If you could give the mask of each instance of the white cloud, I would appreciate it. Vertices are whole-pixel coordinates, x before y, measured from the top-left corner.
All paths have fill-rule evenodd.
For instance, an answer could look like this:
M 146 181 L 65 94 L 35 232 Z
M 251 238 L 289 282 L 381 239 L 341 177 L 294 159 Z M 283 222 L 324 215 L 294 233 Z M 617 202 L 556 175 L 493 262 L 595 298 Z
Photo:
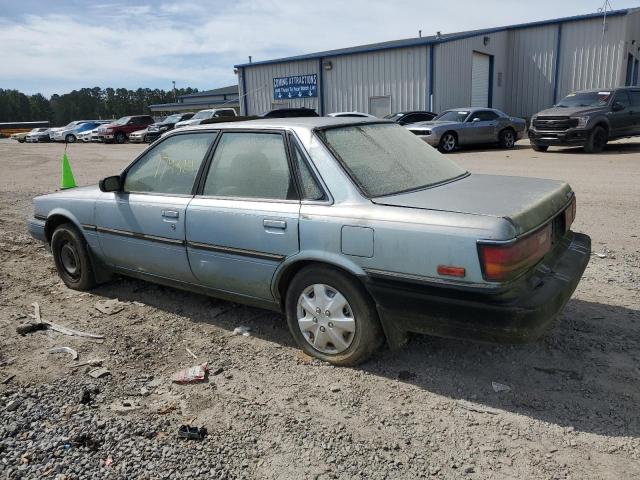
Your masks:
M 446 4 L 413 0 L 380 1 L 366 0 L 307 2 L 286 2 L 271 0 L 238 0 L 212 3 L 175 1 L 131 5 L 127 3 L 105 2 L 71 10 L 65 15 L 47 14 L 45 7 L 25 16 L 14 18 L 0 17 L 0 62 L 4 87 L 20 88 L 21 84 L 31 84 L 30 90 L 51 93 L 52 86 L 69 85 L 68 89 L 84 86 L 169 87 L 172 79 L 180 85 L 211 88 L 234 83 L 233 64 L 246 62 L 249 54 L 256 61 L 282 56 L 415 36 L 420 28 L 425 35 L 508 24 L 596 11 L 601 0 L 556 2 L 551 0 L 521 3 L 514 9 L 514 2 L 506 0 L 459 1 Z M 634 2 L 618 2 L 615 7 L 631 6 Z

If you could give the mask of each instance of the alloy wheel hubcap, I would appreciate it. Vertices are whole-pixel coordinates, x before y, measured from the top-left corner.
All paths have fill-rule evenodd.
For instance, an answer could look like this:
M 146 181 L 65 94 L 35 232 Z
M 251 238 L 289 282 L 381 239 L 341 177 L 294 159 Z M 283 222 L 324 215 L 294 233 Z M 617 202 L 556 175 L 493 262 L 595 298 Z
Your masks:
M 328 354 L 338 354 L 348 349 L 352 343 L 355 335 L 356 329 L 355 317 L 347 300 L 339 291 L 332 287 L 324 284 L 313 284 L 308 287 L 300 294 L 297 304 L 297 316 L 299 329 L 308 343 L 316 350 Z
M 69 243 L 65 243 L 62 247 L 60 251 L 60 257 L 62 265 L 65 271 L 71 276 L 75 278 L 79 277 L 80 268 L 80 264 L 78 256 L 76 251 L 74 247 Z
M 443 144 L 445 150 L 450 151 L 455 147 L 455 140 L 453 136 L 451 135 L 447 135 L 444 140 Z
M 509 147 L 513 146 L 514 142 L 513 134 L 509 132 L 505 136 L 505 143 L 507 147 Z

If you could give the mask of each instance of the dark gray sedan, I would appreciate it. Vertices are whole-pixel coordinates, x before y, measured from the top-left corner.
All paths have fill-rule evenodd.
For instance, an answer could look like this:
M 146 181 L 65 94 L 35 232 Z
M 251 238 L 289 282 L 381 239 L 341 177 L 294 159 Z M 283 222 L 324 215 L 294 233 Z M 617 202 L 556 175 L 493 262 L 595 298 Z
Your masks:
M 487 108 L 468 107 L 444 111 L 431 121 L 410 124 L 406 126 L 410 131 L 429 144 L 444 153 L 452 152 L 460 146 L 490 144 L 497 144 L 501 147 L 509 149 L 514 147 L 516 141 L 524 135 L 526 123 L 524 119 L 509 116 L 500 110 Z

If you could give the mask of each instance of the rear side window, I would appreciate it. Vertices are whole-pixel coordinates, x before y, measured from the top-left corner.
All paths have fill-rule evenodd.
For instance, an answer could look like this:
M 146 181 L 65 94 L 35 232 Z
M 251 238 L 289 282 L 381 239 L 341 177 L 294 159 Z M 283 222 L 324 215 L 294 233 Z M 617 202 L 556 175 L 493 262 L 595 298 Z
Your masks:
M 473 113 L 470 117 L 470 121 L 474 121 L 472 120 L 478 117 L 480 121 L 490 121 L 494 120 L 498 118 L 498 116 L 495 112 L 489 111 L 480 111 Z
M 626 91 L 619 91 L 614 95 L 613 102 L 614 103 L 618 103 L 622 104 L 625 108 L 627 108 L 631 106 L 631 102 L 628 95 Z
M 217 134 L 208 132 L 173 136 L 160 143 L 141 158 L 129 169 L 125 178 L 124 191 L 131 192 L 190 195 L 200 166 L 209 147 Z
M 628 91 L 631 102 L 632 107 L 640 107 L 640 91 L 635 90 L 637 91 Z
M 223 134 L 217 147 L 204 186 L 203 194 L 207 196 L 271 199 L 283 200 L 297 198 L 295 187 L 290 173 L 283 136 L 278 133 L 227 132 Z
M 292 155 L 293 161 L 299 173 L 302 191 L 302 198 L 308 200 L 323 200 L 325 197 L 323 191 L 317 182 L 307 163 L 301 150 L 297 142 L 290 137 L 292 148 Z
M 222 111 L 218 111 L 216 115 L 218 117 L 230 117 L 235 116 L 235 113 L 233 111 L 227 110 L 220 110 Z

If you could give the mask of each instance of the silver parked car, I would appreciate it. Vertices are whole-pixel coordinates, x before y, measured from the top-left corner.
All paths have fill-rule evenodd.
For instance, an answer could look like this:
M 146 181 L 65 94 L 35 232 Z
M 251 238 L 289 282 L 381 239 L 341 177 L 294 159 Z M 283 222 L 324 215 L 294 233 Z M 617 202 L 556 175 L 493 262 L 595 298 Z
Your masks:
M 575 290 L 590 257 L 590 237 L 569 230 L 575 216 L 575 196 L 569 185 L 561 181 L 471 174 L 396 124 L 380 121 L 318 117 L 275 119 L 205 125 L 174 130 L 149 147 L 118 175 L 106 177 L 98 185 L 72 189 L 34 198 L 34 216 L 28 222 L 28 230 L 36 238 L 50 244 L 59 275 L 70 288 L 87 290 L 116 273 L 284 312 L 293 337 L 306 353 L 339 365 L 353 365 L 367 358 L 385 339 L 393 348 L 403 344 L 407 331 L 491 341 L 524 342 L 543 334 Z
M 421 139 L 445 153 L 451 152 L 462 146 L 489 144 L 497 144 L 504 148 L 513 148 L 515 144 L 524 134 L 526 123 L 524 119 L 509 116 L 500 110 L 487 108 L 461 108 L 444 111 L 430 121 L 405 125 L 409 130 Z

